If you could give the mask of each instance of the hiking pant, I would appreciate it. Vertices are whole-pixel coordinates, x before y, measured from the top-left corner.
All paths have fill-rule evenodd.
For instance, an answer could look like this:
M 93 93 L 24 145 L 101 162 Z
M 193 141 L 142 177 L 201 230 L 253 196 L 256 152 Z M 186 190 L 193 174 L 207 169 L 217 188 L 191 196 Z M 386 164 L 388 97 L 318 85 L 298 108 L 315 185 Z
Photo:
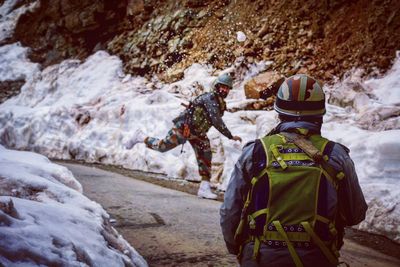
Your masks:
M 197 160 L 199 173 L 203 181 L 210 181 L 211 177 L 211 166 L 212 154 L 211 149 L 210 142 L 207 136 L 199 136 L 191 134 L 187 139 L 183 135 L 182 125 L 177 124 L 171 129 L 170 129 L 167 135 L 164 139 L 160 139 L 152 137 L 147 137 L 144 141 L 147 147 L 160 152 L 165 152 L 174 148 L 181 144 L 183 144 L 188 140 L 194 150 Z

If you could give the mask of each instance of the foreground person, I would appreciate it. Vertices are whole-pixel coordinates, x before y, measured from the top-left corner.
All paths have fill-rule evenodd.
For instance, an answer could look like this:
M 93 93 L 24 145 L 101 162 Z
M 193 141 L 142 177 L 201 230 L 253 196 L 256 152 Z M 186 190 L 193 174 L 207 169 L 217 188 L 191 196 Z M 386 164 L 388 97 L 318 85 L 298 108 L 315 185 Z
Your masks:
M 240 266 L 277 266 L 281 267 L 292 266 L 338 266 L 339 251 L 343 243 L 344 227 L 359 224 L 365 217 L 367 206 L 357 178 L 353 162 L 349 156 L 349 149 L 341 144 L 333 142 L 321 136 L 322 119 L 325 112 L 325 96 L 320 83 L 307 75 L 295 75 L 285 80 L 280 87 L 274 107 L 281 121 L 269 134 L 246 145 L 236 164 L 226 192 L 224 202 L 220 210 L 222 232 L 229 252 L 238 255 Z

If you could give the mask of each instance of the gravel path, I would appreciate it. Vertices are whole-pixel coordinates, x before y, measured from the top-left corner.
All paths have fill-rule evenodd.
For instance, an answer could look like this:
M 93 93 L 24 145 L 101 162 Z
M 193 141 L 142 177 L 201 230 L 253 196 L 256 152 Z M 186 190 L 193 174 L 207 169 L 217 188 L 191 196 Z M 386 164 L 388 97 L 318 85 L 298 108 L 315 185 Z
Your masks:
M 83 186 L 85 195 L 102 205 L 116 221 L 115 227 L 124 237 L 148 262 L 150 266 L 236 266 L 236 260 L 234 256 L 227 254 L 219 224 L 219 208 L 222 202 L 200 199 L 191 194 L 170 189 L 143 181 L 149 179 L 149 175 L 137 172 L 130 172 L 130 177 L 94 167 L 62 162 L 62 164 L 70 169 Z M 400 266 L 400 260 L 386 255 L 365 246 L 360 245 L 346 238 L 344 247 L 341 251 L 342 259 L 353 267 L 384 266 Z M 196 191 L 196 185 L 191 184 L 188 191 Z M 182 183 L 177 183 L 174 187 L 183 187 Z M 159 183 L 163 184 L 162 180 L 156 179 Z M 137 179 L 132 179 L 135 175 Z

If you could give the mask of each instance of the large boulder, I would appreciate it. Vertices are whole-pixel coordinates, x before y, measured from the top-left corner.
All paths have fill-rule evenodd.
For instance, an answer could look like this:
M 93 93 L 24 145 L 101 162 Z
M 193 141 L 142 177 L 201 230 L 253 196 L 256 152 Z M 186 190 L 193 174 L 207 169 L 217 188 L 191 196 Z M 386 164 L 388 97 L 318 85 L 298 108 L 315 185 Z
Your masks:
M 251 99 L 266 99 L 276 94 L 278 90 L 280 85 L 284 81 L 284 77 L 278 73 L 273 71 L 272 71 L 262 73 L 257 76 L 253 77 L 252 79 L 245 83 L 244 87 L 245 93 L 246 98 Z

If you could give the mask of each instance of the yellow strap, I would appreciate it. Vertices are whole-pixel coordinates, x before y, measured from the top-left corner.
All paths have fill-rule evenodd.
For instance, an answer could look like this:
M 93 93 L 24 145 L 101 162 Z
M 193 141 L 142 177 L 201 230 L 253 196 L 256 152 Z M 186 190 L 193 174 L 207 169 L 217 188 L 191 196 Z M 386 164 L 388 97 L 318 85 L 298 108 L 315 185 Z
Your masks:
M 281 235 L 284 239 L 288 247 L 288 249 L 296 266 L 297 267 L 303 267 L 303 265 L 293 246 L 293 245 L 286 234 L 280 222 L 278 221 L 274 221 L 271 223 L 273 223 L 277 230 Z
M 264 209 L 259 210 L 251 214 L 250 216 L 254 219 L 259 216 L 263 214 L 267 214 L 269 210 L 268 208 L 264 208 Z
M 256 227 L 256 223 L 255 218 L 263 214 L 267 214 L 268 212 L 268 208 L 263 209 L 259 210 L 248 216 L 249 226 L 250 229 L 255 229 Z
M 259 179 L 265 175 L 266 172 L 267 174 L 267 168 L 264 168 L 264 169 L 259 175 L 252 178 L 251 183 L 253 187 L 257 182 Z
M 306 154 L 304 153 L 285 153 L 280 155 L 283 160 L 311 160 L 313 159 Z
M 342 180 L 345 176 L 346 175 L 342 172 L 339 172 L 336 176 L 336 177 L 338 180 Z
M 329 261 L 329 262 L 335 266 L 339 265 L 338 264 L 338 260 L 334 255 L 327 247 L 324 243 L 315 233 L 308 222 L 302 222 L 301 224 L 304 228 L 306 232 L 310 235 L 316 245 L 320 248 L 322 252 L 326 257 Z
M 322 166 L 322 172 L 326 178 L 329 183 L 337 190 L 338 188 L 338 184 L 329 173 L 323 165 Z
M 316 216 L 316 220 L 320 221 L 326 224 L 328 224 L 332 222 L 327 218 L 317 214 Z
M 258 255 L 259 253 L 261 241 L 260 240 L 258 237 L 255 237 L 254 244 L 253 256 L 253 260 L 257 260 Z
M 287 164 L 286 164 L 278 150 L 278 147 L 274 144 L 273 143 L 270 147 L 270 149 L 275 158 L 282 168 L 282 169 L 286 169 L 287 168 Z
M 305 136 L 308 135 L 309 131 L 308 129 L 302 128 L 296 128 L 297 132 L 298 132 L 303 135 Z
M 337 231 L 334 224 L 327 218 L 317 214 L 315 218 L 319 221 L 324 223 L 328 225 L 329 230 L 332 235 L 335 236 L 337 235 Z
M 243 219 L 241 219 L 237 228 L 236 229 L 234 237 L 234 240 L 237 240 L 241 234 L 242 234 L 245 222 Z

